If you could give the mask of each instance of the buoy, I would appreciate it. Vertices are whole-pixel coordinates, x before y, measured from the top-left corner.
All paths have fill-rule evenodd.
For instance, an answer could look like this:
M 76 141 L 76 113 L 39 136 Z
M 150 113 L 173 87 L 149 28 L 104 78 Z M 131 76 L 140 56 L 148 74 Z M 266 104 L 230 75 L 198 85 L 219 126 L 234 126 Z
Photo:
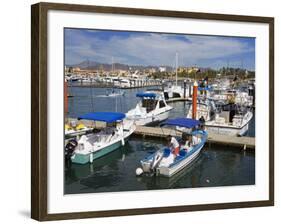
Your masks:
M 136 175 L 139 176 L 143 174 L 143 172 L 142 167 L 141 169 L 140 167 L 136 169 Z

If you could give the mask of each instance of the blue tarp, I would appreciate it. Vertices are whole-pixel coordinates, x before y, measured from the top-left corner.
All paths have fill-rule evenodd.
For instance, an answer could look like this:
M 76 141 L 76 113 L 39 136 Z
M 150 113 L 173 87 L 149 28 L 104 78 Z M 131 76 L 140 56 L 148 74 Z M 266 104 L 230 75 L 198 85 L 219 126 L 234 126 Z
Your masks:
M 161 122 L 161 127 L 165 125 L 176 126 L 188 128 L 192 128 L 198 126 L 200 123 L 200 121 L 188 118 L 176 118 L 174 119 L 169 119 L 162 123 Z
M 78 117 L 78 120 L 84 119 L 86 120 L 103 121 L 101 122 L 111 123 L 116 121 L 121 120 L 125 118 L 125 114 L 116 112 L 92 112 Z
M 155 93 L 151 93 L 141 92 L 142 93 L 137 93 L 136 96 L 138 97 L 142 97 L 155 98 L 156 96 L 156 94 Z

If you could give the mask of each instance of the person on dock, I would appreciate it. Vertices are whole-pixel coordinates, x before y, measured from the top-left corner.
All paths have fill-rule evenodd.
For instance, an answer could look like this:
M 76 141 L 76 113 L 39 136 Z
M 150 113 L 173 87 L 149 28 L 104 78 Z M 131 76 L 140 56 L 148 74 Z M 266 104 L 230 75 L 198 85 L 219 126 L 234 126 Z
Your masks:
M 169 146 L 171 149 L 173 154 L 176 156 L 179 154 L 180 149 L 179 144 L 175 137 L 172 137 L 170 134 L 167 138 Z
M 202 115 L 199 120 L 200 122 L 200 126 L 198 127 L 202 130 L 206 129 L 205 128 L 205 119 Z

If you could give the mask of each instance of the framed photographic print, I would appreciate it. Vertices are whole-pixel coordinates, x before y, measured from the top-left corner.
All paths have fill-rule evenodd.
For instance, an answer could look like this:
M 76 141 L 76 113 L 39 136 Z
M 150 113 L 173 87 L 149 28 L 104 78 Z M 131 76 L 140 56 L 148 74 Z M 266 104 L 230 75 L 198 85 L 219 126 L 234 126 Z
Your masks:
M 269 17 L 245 16 L 173 11 L 48 3 L 32 4 L 32 66 L 32 200 L 31 217 L 39 221 L 50 220 L 146 214 L 264 206 L 272 206 L 274 202 L 274 19 Z

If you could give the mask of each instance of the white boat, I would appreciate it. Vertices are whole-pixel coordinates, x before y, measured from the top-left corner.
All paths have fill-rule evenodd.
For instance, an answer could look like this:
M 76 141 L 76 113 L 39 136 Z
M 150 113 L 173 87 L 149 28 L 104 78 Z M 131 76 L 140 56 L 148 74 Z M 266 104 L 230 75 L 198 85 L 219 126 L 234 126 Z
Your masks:
M 232 104 L 222 105 L 221 108 L 216 108 L 212 100 L 206 100 L 205 103 L 197 103 L 197 111 L 196 118 L 199 119 L 203 116 L 204 117 L 206 130 L 211 133 L 227 135 L 234 136 L 242 136 L 246 134 L 249 128 L 249 124 L 253 116 L 253 114 L 250 110 L 245 107 L 241 107 L 236 104 Z M 191 104 L 187 113 L 187 118 L 192 118 L 192 104 Z
M 144 92 L 140 93 L 137 93 L 136 96 L 142 99 L 141 100 L 134 109 L 129 110 L 126 114 L 127 119 L 135 121 L 136 125 L 145 125 L 153 123 L 157 123 L 166 120 L 169 116 L 170 111 L 174 108 L 166 104 L 166 102 L 162 94 L 158 94 L 151 92 Z
M 226 105 L 223 105 L 221 109 L 216 113 L 215 119 L 208 121 L 205 122 L 205 126 L 208 131 L 213 133 L 234 136 L 242 136 L 246 134 L 249 128 L 249 124 L 251 120 L 253 117 L 253 112 L 248 109 L 244 107 L 240 107 L 236 104 L 230 104 Z
M 111 97 L 124 96 L 125 95 L 125 91 L 113 89 L 109 90 L 108 91 L 107 89 L 106 94 L 107 97 Z
M 175 68 L 175 84 L 171 83 L 167 84 L 169 85 L 164 89 L 164 95 L 168 98 L 183 98 L 187 96 L 189 92 L 189 86 L 186 86 L 186 91 L 184 91 L 184 88 L 180 85 L 178 85 L 178 73 L 177 75 L 178 67 L 178 53 L 176 53 L 176 58 L 175 63 L 176 61 Z M 185 96 L 184 97 L 184 92 L 187 95 Z
M 214 101 L 206 99 L 198 99 L 197 102 L 197 108 L 196 119 L 198 120 L 202 117 L 203 117 L 205 121 L 210 121 L 214 119 L 215 117 L 216 111 L 216 107 Z M 192 118 L 192 103 L 190 103 L 188 109 L 189 107 L 187 114 L 187 118 Z
M 169 84 L 164 90 L 164 94 L 170 98 L 184 98 L 184 88 L 181 86 L 177 85 L 173 85 Z M 186 96 L 188 96 L 189 92 L 189 86 L 186 86 Z
M 121 113 L 113 112 L 95 112 L 86 114 L 78 118 L 88 120 L 102 122 L 107 125 L 96 133 L 86 134 L 88 135 L 82 135 L 80 139 L 77 142 L 77 144 L 73 152 L 69 152 L 72 154 L 71 159 L 71 162 L 81 164 L 92 163 L 96 159 L 101 157 L 115 150 L 124 145 L 129 136 L 133 133 L 136 127 L 133 121 L 125 119 L 125 114 Z
M 121 88 L 130 88 L 131 86 L 132 85 L 130 80 L 126 78 L 120 78 L 118 81 L 117 86 Z
M 194 141 L 188 149 L 183 146 L 180 147 L 179 155 L 174 155 L 169 148 L 161 149 L 150 155 L 140 161 L 142 168 L 138 168 L 136 172 L 138 174 L 142 174 L 142 172 L 147 173 L 154 173 L 157 175 L 162 175 L 168 177 L 170 177 L 189 165 L 197 158 L 205 143 L 207 139 L 207 132 L 203 130 L 195 130 L 190 133 Z M 172 126 L 181 127 L 190 130 L 200 125 L 200 121 L 186 118 L 178 118 L 174 119 L 169 119 L 161 125 L 168 125 Z
M 253 105 L 254 96 L 250 95 L 249 92 L 244 91 L 235 89 L 227 89 L 229 90 L 219 91 L 215 91 L 211 93 L 208 97 L 216 101 L 227 103 L 233 103 L 248 107 L 254 106 Z

